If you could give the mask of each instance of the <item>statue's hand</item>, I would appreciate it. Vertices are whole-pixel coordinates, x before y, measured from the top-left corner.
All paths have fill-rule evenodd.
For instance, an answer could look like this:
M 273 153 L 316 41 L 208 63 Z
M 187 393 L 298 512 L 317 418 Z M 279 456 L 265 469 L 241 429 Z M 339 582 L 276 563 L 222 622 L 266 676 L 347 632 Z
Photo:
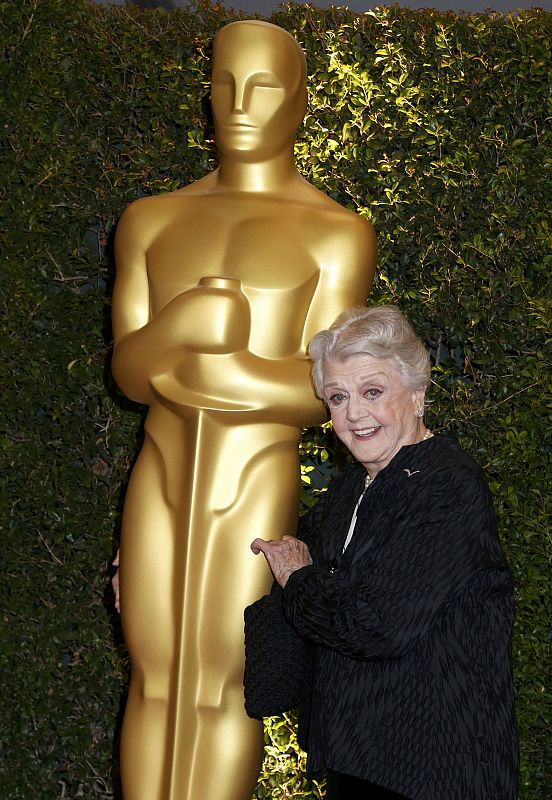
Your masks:
M 197 286 L 178 295 L 170 302 L 153 318 L 151 327 L 159 338 L 165 341 L 170 349 L 176 345 L 198 353 L 229 353 L 246 348 L 249 338 L 251 320 L 249 306 L 246 296 L 241 292 L 239 280 L 223 278 L 203 278 Z
M 263 407 L 263 400 L 255 389 L 249 385 L 251 377 L 243 367 L 243 362 L 256 358 L 245 350 L 239 353 L 227 354 L 199 353 L 195 352 L 183 354 L 176 366 L 152 377 L 150 382 L 157 395 L 165 401 L 173 410 L 186 416 L 190 408 L 230 411 L 252 411 Z
M 154 376 L 151 380 L 151 385 L 159 397 L 177 414 L 187 416 L 190 408 L 226 411 L 254 412 L 256 421 L 270 421 L 300 427 L 316 424 L 325 419 L 324 407 L 314 394 L 310 381 L 310 366 L 308 360 L 292 357 L 277 359 L 264 359 L 246 350 L 228 354 L 190 353 L 183 355 L 176 368 Z

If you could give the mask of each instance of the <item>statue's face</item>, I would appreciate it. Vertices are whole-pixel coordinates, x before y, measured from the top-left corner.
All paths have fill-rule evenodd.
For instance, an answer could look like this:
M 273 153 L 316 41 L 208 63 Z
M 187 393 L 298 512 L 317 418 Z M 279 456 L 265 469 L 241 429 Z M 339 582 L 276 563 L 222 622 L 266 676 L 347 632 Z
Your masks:
M 296 130 L 304 115 L 306 96 L 306 90 L 303 84 L 300 55 L 293 43 L 286 35 L 269 27 L 244 22 L 231 25 L 219 32 L 215 41 L 211 87 L 211 99 L 218 148 L 225 155 L 231 155 L 240 160 L 256 162 L 271 157 L 293 145 Z

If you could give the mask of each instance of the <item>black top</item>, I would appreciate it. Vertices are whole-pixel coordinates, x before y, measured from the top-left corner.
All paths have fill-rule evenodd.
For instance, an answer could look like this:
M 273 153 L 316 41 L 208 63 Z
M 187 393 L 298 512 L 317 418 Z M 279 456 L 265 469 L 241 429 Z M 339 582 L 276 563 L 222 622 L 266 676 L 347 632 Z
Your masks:
M 342 555 L 352 512 L 363 488 L 366 472 L 360 464 L 352 464 L 334 478 L 322 500 L 302 521 L 300 536 L 308 543 L 314 564 L 292 573 L 283 593 L 286 617 L 298 631 L 316 645 L 316 667 L 310 712 L 300 714 L 300 732 L 308 750 L 308 771 L 328 768 L 368 780 L 417 800 L 516 800 L 518 758 L 511 669 L 511 639 L 513 620 L 512 580 L 498 541 L 491 499 L 482 470 L 446 433 L 413 445 L 405 446 L 375 478 L 361 503 L 352 541 Z

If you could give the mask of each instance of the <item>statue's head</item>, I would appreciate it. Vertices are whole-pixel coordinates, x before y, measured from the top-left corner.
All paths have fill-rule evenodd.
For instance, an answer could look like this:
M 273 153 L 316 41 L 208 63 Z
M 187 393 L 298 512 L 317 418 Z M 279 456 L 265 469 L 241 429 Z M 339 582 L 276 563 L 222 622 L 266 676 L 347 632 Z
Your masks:
M 218 148 L 225 155 L 231 155 L 239 160 L 255 162 L 269 158 L 292 146 L 297 129 L 305 114 L 307 97 L 305 57 L 299 44 L 286 30 L 272 24 L 254 20 L 230 23 L 216 34 L 214 44 L 211 89 L 211 99 Z

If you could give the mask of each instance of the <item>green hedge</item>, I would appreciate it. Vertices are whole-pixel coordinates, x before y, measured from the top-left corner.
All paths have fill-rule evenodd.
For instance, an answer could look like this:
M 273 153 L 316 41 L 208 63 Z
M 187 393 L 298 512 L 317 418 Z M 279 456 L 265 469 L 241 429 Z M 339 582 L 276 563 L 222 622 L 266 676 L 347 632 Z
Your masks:
M 143 410 L 121 397 L 109 372 L 113 228 L 123 208 L 137 196 L 171 190 L 203 175 L 216 164 L 208 107 L 209 52 L 215 30 L 240 15 L 206 4 L 175 13 L 98 8 L 77 0 L 23 0 L 0 3 L 3 161 L 1 282 L 3 311 L 1 417 L 3 580 L 0 588 L 3 630 L 0 639 L 2 796 L 10 800 L 119 797 L 116 751 L 128 666 L 109 588 L 109 562 L 115 549 L 125 484 L 139 441 Z M 501 535 L 513 568 L 518 604 L 515 663 L 522 759 L 521 800 L 552 798 L 550 647 L 550 406 L 550 223 L 551 188 L 550 109 L 552 14 L 535 11 L 512 16 L 485 14 L 468 16 L 382 7 L 366 14 L 289 5 L 271 19 L 299 38 L 309 58 L 310 107 L 296 147 L 298 167 L 318 188 L 372 220 L 379 235 L 380 269 L 372 299 L 399 303 L 432 349 L 435 364 L 429 420 L 433 428 L 451 427 L 487 470 L 495 497 Z M 305 781 L 290 719 L 276 719 L 266 726 L 267 759 L 256 797 L 319 797 L 319 790 Z M 323 482 L 336 456 L 330 431 L 307 431 L 303 443 L 305 504 L 311 503 L 308 480 Z

